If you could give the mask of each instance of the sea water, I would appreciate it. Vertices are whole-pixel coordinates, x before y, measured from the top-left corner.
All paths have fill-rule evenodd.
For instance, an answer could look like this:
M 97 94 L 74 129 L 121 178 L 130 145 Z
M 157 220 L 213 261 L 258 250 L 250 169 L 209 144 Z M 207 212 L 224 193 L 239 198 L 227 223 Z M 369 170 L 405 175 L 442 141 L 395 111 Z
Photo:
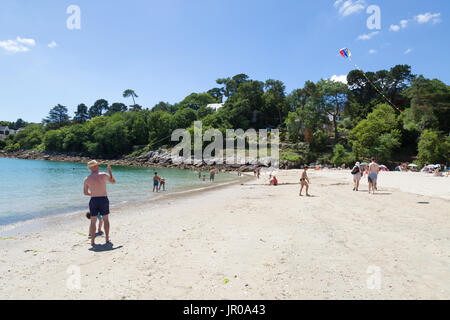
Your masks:
M 86 164 L 66 162 L 12 159 L 0 158 L 0 226 L 46 216 L 84 210 L 88 211 L 89 198 L 83 194 L 83 185 L 85 177 L 90 174 L 90 170 L 86 168 Z M 107 188 L 111 206 L 127 202 L 129 203 L 149 200 L 164 194 L 205 187 L 213 185 L 209 180 L 209 172 L 202 172 L 206 177 L 206 181 L 198 178 L 198 171 L 177 169 L 112 166 L 112 172 L 117 182 L 114 186 L 108 183 Z M 166 179 L 166 192 L 162 191 L 158 194 L 152 192 L 154 172 L 158 172 L 158 176 Z M 227 173 L 220 173 L 215 175 L 215 184 L 229 182 L 236 179 L 238 175 Z M 102 165 L 100 170 L 106 173 L 106 165 Z

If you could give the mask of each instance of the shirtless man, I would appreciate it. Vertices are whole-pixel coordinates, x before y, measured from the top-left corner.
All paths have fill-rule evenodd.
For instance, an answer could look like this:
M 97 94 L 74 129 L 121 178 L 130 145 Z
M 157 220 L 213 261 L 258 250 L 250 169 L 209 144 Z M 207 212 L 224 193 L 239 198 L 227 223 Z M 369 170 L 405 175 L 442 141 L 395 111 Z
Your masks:
M 84 181 L 84 195 L 92 197 L 89 204 L 90 216 L 91 225 L 90 223 L 91 245 L 95 245 L 96 224 L 99 214 L 101 215 L 104 222 L 104 226 L 106 239 L 106 243 L 109 243 L 109 233 L 110 227 L 109 216 L 110 212 L 109 207 L 109 202 L 106 190 L 106 180 L 112 184 L 117 183 L 112 174 L 110 164 L 107 168 L 108 174 L 99 172 L 99 165 L 97 161 L 93 160 L 88 163 L 87 167 L 91 170 L 91 174 Z
M 213 169 L 210 171 L 210 181 L 213 182 L 214 182 L 216 171 L 217 170 Z
M 156 192 L 159 192 L 159 187 L 160 177 L 159 177 L 157 172 L 154 173 L 153 182 L 153 191 L 154 193 L 156 189 Z
M 372 158 L 371 161 L 372 161 L 369 166 L 368 171 L 369 176 L 368 177 L 369 188 L 368 189 L 370 195 L 371 188 L 374 195 L 377 185 L 377 180 L 380 169 L 378 164 L 376 163 L 374 158 Z
M 308 166 L 305 165 L 304 168 L 304 172 L 303 170 L 302 176 L 300 180 L 301 186 L 299 194 L 299 196 L 302 196 L 302 192 L 304 187 L 306 187 L 306 196 L 308 197 L 310 196 L 308 192 L 309 190 L 309 186 L 310 182 L 308 177 L 307 174 Z

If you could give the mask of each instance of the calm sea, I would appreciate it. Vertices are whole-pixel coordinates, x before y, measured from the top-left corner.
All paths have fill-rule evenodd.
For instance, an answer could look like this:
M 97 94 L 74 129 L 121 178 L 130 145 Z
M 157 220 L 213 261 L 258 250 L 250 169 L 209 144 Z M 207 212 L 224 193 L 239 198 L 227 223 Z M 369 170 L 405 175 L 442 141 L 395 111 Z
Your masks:
M 90 173 L 85 164 L 31 160 L 8 159 L 0 158 L 0 225 L 4 225 L 55 214 L 73 212 L 88 209 L 89 198 L 83 195 L 83 180 Z M 152 178 L 155 171 L 166 180 L 166 193 L 176 192 L 204 187 L 211 185 L 208 173 L 205 182 L 198 179 L 198 171 L 171 169 L 113 166 L 112 171 L 117 181 L 116 185 L 108 184 L 108 195 L 112 206 L 126 202 L 143 201 L 160 196 L 163 192 L 158 195 L 152 193 Z M 216 184 L 235 180 L 238 176 L 227 173 L 218 173 L 216 177 Z M 101 166 L 101 171 L 106 172 L 106 166 Z

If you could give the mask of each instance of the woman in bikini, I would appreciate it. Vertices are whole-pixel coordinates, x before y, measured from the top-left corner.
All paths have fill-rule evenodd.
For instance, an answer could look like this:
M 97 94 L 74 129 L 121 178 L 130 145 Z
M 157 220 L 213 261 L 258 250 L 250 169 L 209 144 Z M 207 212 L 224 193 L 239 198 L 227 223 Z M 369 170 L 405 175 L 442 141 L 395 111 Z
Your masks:
M 308 177 L 307 174 L 308 166 L 304 166 L 304 170 L 302 174 L 302 176 L 300 180 L 301 186 L 299 194 L 299 196 L 302 196 L 302 191 L 305 186 L 306 188 L 306 196 L 310 196 L 308 192 L 309 190 L 309 186 L 310 182 Z

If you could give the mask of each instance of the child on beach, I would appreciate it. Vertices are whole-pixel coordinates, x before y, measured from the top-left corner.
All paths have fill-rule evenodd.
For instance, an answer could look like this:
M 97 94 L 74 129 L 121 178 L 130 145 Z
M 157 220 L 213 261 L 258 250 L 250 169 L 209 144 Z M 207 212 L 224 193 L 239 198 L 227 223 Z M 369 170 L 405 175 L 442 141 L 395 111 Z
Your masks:
M 160 183 L 159 187 L 159 191 L 160 191 L 162 187 L 164 192 L 165 190 L 165 179 L 161 177 L 159 180 L 159 185 Z
M 102 230 L 103 224 L 103 220 L 101 215 L 99 213 L 98 218 L 99 222 L 98 231 L 97 233 L 100 235 L 104 234 L 103 233 Z M 90 212 L 87 212 L 86 215 L 87 219 L 91 220 L 90 219 Z M 91 235 L 89 230 L 89 236 L 88 236 L 90 239 Z
M 276 186 L 278 185 L 278 181 L 276 177 L 277 176 L 273 176 L 273 179 L 270 180 L 270 185 Z
M 305 186 L 306 188 L 306 196 L 310 196 L 308 192 L 309 190 L 309 186 L 310 182 L 308 177 L 307 174 L 308 166 L 304 166 L 304 170 L 303 172 L 300 180 L 301 186 L 299 194 L 299 196 L 302 196 L 302 191 Z
M 156 192 L 159 192 L 159 186 L 160 178 L 158 177 L 158 173 L 156 172 L 154 173 L 153 182 L 153 191 L 154 193 L 156 189 Z

